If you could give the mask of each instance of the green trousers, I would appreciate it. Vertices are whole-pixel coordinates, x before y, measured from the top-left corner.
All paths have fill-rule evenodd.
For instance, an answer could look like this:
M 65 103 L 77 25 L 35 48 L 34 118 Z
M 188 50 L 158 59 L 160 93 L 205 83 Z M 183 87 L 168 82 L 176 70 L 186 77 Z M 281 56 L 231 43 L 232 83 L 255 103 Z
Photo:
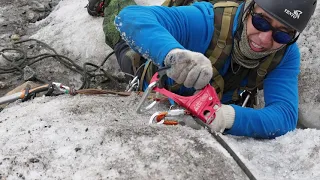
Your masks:
M 105 0 L 104 3 L 104 14 L 103 29 L 105 36 L 105 40 L 106 44 L 110 46 L 113 50 L 117 42 L 119 42 L 120 38 L 120 34 L 116 29 L 114 24 L 114 20 L 116 16 L 121 10 L 127 6 L 132 5 L 136 5 L 135 1 L 133 0 Z M 167 0 L 161 5 L 164 6 L 179 6 L 184 4 L 193 2 L 193 0 L 177 0 L 173 1 L 171 0 Z
M 136 5 L 135 1 L 133 0 L 105 0 L 104 5 L 105 6 L 104 10 L 104 14 L 103 29 L 105 36 L 105 40 L 106 44 L 110 46 L 113 50 L 118 41 L 121 39 L 120 34 L 116 29 L 115 25 L 114 24 L 114 20 L 116 16 L 124 7 L 131 5 Z

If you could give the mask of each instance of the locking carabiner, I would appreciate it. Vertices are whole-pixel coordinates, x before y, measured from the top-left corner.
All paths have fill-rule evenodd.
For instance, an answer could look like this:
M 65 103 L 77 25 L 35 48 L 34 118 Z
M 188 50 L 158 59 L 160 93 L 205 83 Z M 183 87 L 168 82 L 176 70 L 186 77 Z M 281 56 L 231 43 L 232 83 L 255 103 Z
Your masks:
M 131 92 L 133 90 L 134 91 L 138 90 L 139 84 L 139 77 L 137 76 L 135 76 L 129 83 L 127 86 L 125 91 L 127 92 Z
M 182 109 L 173 109 L 175 110 L 171 110 L 162 112 L 157 112 L 152 115 L 149 120 L 149 124 L 157 123 L 157 124 L 174 125 L 178 125 L 179 123 L 179 121 L 174 119 L 173 117 L 175 116 L 179 116 L 187 114 L 188 116 L 189 114 L 186 110 Z M 167 117 L 171 118 L 173 119 L 168 120 Z
M 151 82 L 145 91 L 138 105 L 136 112 L 138 113 L 142 113 L 153 108 L 158 101 L 157 101 L 159 93 L 156 93 L 156 100 L 155 100 L 151 103 L 145 107 L 141 107 L 146 103 L 144 102 L 148 99 L 149 95 L 157 84 L 157 82 L 153 82 L 152 84 Z

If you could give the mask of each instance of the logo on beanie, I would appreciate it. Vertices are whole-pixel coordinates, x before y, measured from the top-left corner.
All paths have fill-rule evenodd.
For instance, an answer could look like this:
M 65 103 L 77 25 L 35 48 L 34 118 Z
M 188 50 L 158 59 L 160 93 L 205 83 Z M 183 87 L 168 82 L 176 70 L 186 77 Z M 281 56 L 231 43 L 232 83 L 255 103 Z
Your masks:
M 290 10 L 286 9 L 283 11 L 294 19 L 299 19 L 299 18 L 302 13 L 302 11 L 298 10 L 294 10 L 292 13 Z

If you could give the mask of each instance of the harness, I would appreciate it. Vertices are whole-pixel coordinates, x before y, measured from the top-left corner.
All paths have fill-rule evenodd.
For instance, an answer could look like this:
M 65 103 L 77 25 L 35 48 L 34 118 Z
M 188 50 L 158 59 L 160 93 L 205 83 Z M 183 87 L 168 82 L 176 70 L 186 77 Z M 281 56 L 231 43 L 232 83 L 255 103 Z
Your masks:
M 220 99 L 222 98 L 223 93 L 234 90 L 231 103 L 234 104 L 242 105 L 245 98 L 249 95 L 249 102 L 245 105 L 252 108 L 255 103 L 255 99 L 257 90 L 263 89 L 263 83 L 265 76 L 277 66 L 285 53 L 286 47 L 279 51 L 268 56 L 262 60 L 259 66 L 253 69 L 249 69 L 242 67 L 241 68 L 235 63 L 230 65 L 236 68 L 235 69 L 239 68 L 235 74 L 230 67 L 227 73 L 223 78 L 219 72 L 223 67 L 226 61 L 229 57 L 233 48 L 234 35 L 233 34 L 233 24 L 236 13 L 240 3 L 233 1 L 222 1 L 212 0 L 210 1 L 214 6 L 214 30 L 211 42 L 205 54 L 206 57 L 210 59 L 213 69 L 212 85 L 216 90 Z M 145 80 L 149 82 L 156 71 L 159 68 L 150 61 L 146 62 L 144 70 L 141 77 L 141 83 Z M 174 2 L 171 0 L 166 0 L 163 5 L 172 6 L 178 6 L 187 5 L 193 2 L 192 0 L 177 0 Z M 171 86 L 165 87 L 169 90 L 175 92 L 183 85 L 178 84 L 174 84 Z M 241 82 L 248 76 L 248 82 L 246 86 L 241 86 Z M 242 18 L 244 9 L 243 7 L 238 18 Z M 140 90 L 142 90 L 142 83 L 140 85 Z M 246 93 L 239 94 L 241 91 Z

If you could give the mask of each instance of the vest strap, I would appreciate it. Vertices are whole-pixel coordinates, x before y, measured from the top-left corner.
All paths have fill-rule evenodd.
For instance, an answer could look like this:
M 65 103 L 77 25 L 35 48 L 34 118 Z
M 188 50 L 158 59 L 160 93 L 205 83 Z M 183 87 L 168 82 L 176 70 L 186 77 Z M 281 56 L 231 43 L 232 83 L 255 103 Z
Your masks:
M 219 100 L 220 98 L 221 100 L 224 90 L 224 80 L 223 78 L 215 67 L 213 65 L 212 69 L 213 67 L 213 81 L 212 85 L 218 93 Z
M 226 7 L 223 13 L 222 20 L 222 24 L 219 37 L 217 41 L 217 43 L 212 53 L 209 58 L 211 61 L 212 65 L 216 63 L 223 51 L 226 46 L 227 42 L 228 35 L 229 33 L 229 29 L 231 24 L 232 14 L 233 7 Z
M 219 98 L 221 99 L 224 91 L 224 80 L 215 66 L 216 62 L 220 59 L 224 51 L 230 51 L 229 54 L 231 51 L 231 47 L 227 48 L 227 43 L 228 39 L 232 36 L 232 32 L 230 31 L 230 27 L 231 27 L 233 23 L 233 19 L 235 11 L 234 12 L 234 7 L 238 7 L 239 5 L 238 3 L 230 1 L 226 1 L 228 2 L 218 2 L 214 4 L 214 8 L 224 8 L 223 10 L 221 24 L 221 28 L 219 29 L 218 30 L 215 26 L 215 35 L 216 33 L 217 35 L 219 31 L 219 37 L 218 37 L 213 50 L 211 54 L 209 54 L 209 58 L 211 62 L 213 69 L 213 77 L 212 75 L 213 82 L 212 84 L 215 88 L 218 93 Z M 217 15 L 215 14 L 215 16 L 219 16 Z
M 274 53 L 270 55 L 259 67 L 257 71 L 257 75 L 255 84 L 255 88 L 256 88 L 262 84 L 265 77 L 268 72 L 269 71 L 267 71 L 270 65 L 274 58 L 276 53 Z

